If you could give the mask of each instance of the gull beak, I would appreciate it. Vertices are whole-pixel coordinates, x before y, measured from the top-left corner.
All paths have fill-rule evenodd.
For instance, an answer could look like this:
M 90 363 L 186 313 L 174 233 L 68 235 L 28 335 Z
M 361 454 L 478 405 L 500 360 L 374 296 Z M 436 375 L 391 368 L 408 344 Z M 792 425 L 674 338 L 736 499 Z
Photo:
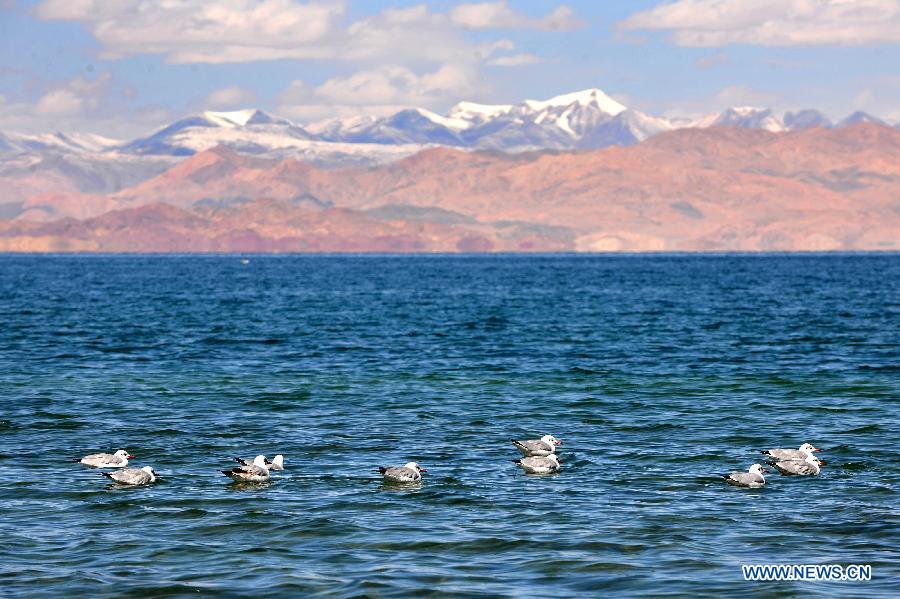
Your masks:
M 561 440 L 558 440 L 554 443 L 557 445 L 561 445 L 563 444 Z
M 421 472 L 427 472 L 427 469 L 423 468 L 420 467 L 419 470 Z
M 814 446 L 813 451 L 819 452 L 824 451 L 824 450 L 820 448 L 815 448 Z
M 138 456 L 132 455 L 126 455 L 127 459 L 134 459 Z
M 818 460 L 819 464 L 822 465 L 826 465 L 827 463 L 826 461 L 822 460 Z
M 772 472 L 768 469 L 763 468 L 762 470 L 761 468 L 761 472 L 768 473 Z

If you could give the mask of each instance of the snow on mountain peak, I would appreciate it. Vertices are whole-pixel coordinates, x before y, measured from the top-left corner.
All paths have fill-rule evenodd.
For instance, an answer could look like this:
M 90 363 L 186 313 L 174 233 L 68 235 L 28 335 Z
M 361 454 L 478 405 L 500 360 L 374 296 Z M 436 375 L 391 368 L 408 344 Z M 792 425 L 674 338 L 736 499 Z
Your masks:
M 810 109 L 778 118 L 771 109 L 743 106 L 731 107 L 696 120 L 654 117 L 626 107 L 597 88 L 558 95 L 543 101 L 527 100 L 514 104 L 484 104 L 462 100 L 443 115 L 427 109 L 409 107 L 384 116 L 372 114 L 328 120 L 305 127 L 253 108 L 233 111 L 208 111 L 187 116 L 149 135 L 123 144 L 94 136 L 0 134 L 0 153 L 6 155 L 50 152 L 55 154 L 100 153 L 181 157 L 221 145 L 246 154 L 274 156 L 298 156 L 328 164 L 378 163 L 433 145 L 515 152 L 544 149 L 582 149 L 634 144 L 667 130 L 691 127 L 730 126 L 779 132 L 813 126 L 833 126 L 826 116 Z M 864 113 L 855 113 L 836 126 L 881 121 Z
M 203 116 L 208 120 L 219 126 L 231 128 L 236 127 L 242 127 L 252 123 L 250 121 L 259 121 L 265 123 L 273 121 L 267 114 L 257 109 L 244 109 L 235 111 L 204 111 Z
M 592 88 L 576 92 L 555 96 L 545 101 L 527 100 L 523 103 L 533 110 L 543 110 L 547 108 L 568 106 L 573 104 L 577 104 L 581 106 L 588 106 L 593 104 L 605 113 L 615 116 L 627 109 L 625 106 L 611 98 L 600 89 Z
M 203 116 L 210 121 L 220 126 L 228 127 L 243 126 L 249 121 L 255 111 L 251 109 L 224 112 L 208 111 L 204 111 Z
M 445 117 L 428 110 L 420 108 L 414 109 L 418 114 L 432 122 L 452 130 L 461 130 L 467 128 L 470 124 L 467 120 L 458 118 L 456 118 L 452 115 Z
M 504 104 L 496 105 L 482 104 L 466 101 L 462 101 L 453 106 L 448 114 L 448 118 L 453 119 L 461 119 L 466 121 L 490 119 L 509 112 L 513 109 L 514 105 Z
M 732 126 L 742 128 L 760 129 L 772 132 L 778 132 L 786 130 L 784 123 L 773 114 L 771 109 L 764 109 L 750 106 L 730 107 L 721 112 L 708 115 L 686 125 L 688 127 L 704 128 L 714 126 Z
M 743 117 L 751 116 L 759 112 L 763 112 L 767 109 L 763 109 L 752 106 L 738 106 L 727 109 Z

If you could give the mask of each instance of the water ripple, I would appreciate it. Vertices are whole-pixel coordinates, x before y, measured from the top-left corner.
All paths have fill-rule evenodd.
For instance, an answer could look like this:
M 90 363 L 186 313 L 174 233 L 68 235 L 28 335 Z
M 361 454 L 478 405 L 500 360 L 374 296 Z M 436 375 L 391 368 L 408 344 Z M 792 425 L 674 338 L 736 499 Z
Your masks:
M 900 355 L 900 256 L 499 256 L 495 257 L 259 256 L 243 267 L 237 257 L 0 256 L 0 402 L 1 595 L 5 596 L 379 596 L 720 596 L 744 590 L 759 596 L 893 596 L 900 580 L 898 360 Z M 818 478 L 771 476 L 767 488 L 749 491 L 724 485 L 717 474 L 762 460 L 758 450 L 807 441 L 826 448 L 828 464 Z M 875 579 L 865 584 L 743 583 L 741 563 L 872 563 Z M 152 487 L 122 489 L 72 460 L 88 452 L 125 447 L 163 475 Z M 545 432 L 563 437 L 561 474 L 537 477 L 521 473 L 509 438 Z M 286 455 L 287 469 L 262 486 L 235 484 L 218 471 L 257 453 Z M 373 468 L 412 459 L 430 469 L 422 485 L 384 485 Z

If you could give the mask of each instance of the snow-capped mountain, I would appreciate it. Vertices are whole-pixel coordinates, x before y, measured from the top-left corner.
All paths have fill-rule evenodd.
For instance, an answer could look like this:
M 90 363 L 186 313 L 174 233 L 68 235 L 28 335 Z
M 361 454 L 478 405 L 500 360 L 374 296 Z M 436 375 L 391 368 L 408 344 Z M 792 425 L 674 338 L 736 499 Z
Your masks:
M 333 143 L 286 119 L 274 116 L 257 109 L 226 112 L 208 111 L 176 121 L 147 137 L 136 139 L 115 149 L 119 152 L 130 155 L 154 155 L 187 156 L 218 146 L 224 146 L 240 153 L 279 158 L 291 157 L 324 166 L 374 165 L 396 160 L 421 150 L 424 146 L 402 140 L 389 144 L 366 143 L 363 139 L 342 143 Z
M 402 159 L 429 147 L 440 146 L 509 152 L 586 149 L 633 145 L 672 129 L 723 126 L 740 127 L 780 132 L 815 127 L 845 127 L 860 123 L 886 124 L 880 118 L 858 111 L 833 126 L 827 116 L 813 109 L 787 113 L 780 119 L 770 108 L 734 107 L 696 120 L 656 117 L 625 106 L 598 89 L 589 89 L 542 100 L 527 100 L 514 104 L 485 104 L 463 101 L 441 114 L 421 108 L 408 108 L 387 116 L 360 116 L 301 125 L 256 109 L 222 112 L 209 111 L 182 118 L 147 136 L 123 143 L 94 135 L 58 133 L 40 135 L 0 132 L 0 218 L 15 218 L 28 198 L 49 192 L 112 193 L 157 175 L 198 152 L 222 146 L 235 152 L 275 160 L 291 158 L 322 167 L 376 166 Z
M 764 109 L 752 107 L 733 107 L 718 113 L 711 114 L 696 121 L 688 126 L 702 128 L 714 126 L 729 126 L 754 129 L 762 129 L 774 132 L 779 132 L 787 129 L 782 121 L 776 117 L 771 109 Z
M 299 141 L 308 141 L 314 138 L 302 128 L 287 120 L 272 116 L 260 110 L 250 109 L 230 112 L 217 112 L 209 111 L 177 121 L 144 138 L 140 138 L 123 145 L 118 149 L 124 153 L 184 156 L 218 145 L 226 145 L 244 153 L 260 154 L 275 149 L 294 146 Z
M 319 138 L 326 141 L 352 143 L 381 144 L 435 144 L 455 146 L 464 146 L 464 142 L 457 134 L 457 130 L 448 123 L 448 119 L 424 109 L 414 108 L 403 110 L 384 118 L 356 118 L 345 121 L 330 121 L 324 125 L 311 129 L 319 132 Z
M 518 104 L 494 105 L 460 102 L 443 115 L 420 108 L 405 109 L 384 117 L 358 117 L 330 120 L 305 126 L 254 109 L 228 112 L 205 112 L 178 120 L 148 136 L 117 146 L 116 151 L 131 155 L 187 156 L 220 145 L 248 154 L 299 157 L 323 164 L 349 155 L 364 156 L 374 165 L 433 145 L 512 151 L 551 149 L 597 148 L 613 145 L 629 145 L 674 127 L 669 121 L 628 109 L 598 89 L 589 89 L 544 100 L 526 100 Z
M 220 145 L 238 152 L 278 159 L 292 157 L 323 166 L 375 165 L 396 160 L 433 145 L 512 152 L 548 149 L 588 149 L 636 144 L 657 134 L 684 127 L 734 126 L 779 132 L 817 126 L 833 126 L 827 116 L 815 110 L 788 111 L 781 120 L 770 108 L 735 107 L 695 120 L 655 117 L 627 107 L 595 87 L 543 100 L 525 100 L 516 104 L 483 104 L 467 101 L 459 102 L 443 115 L 421 108 L 408 108 L 387 116 L 360 116 L 303 125 L 254 109 L 225 112 L 207 111 L 181 119 L 149 135 L 124 143 L 96 136 L 63 134 L 31 135 L 0 133 L 0 154 L 9 166 L 14 161 L 19 169 L 52 157 L 50 164 L 63 165 L 56 157 L 64 154 L 66 166 L 80 155 L 79 164 L 90 164 L 89 172 L 105 163 L 128 165 L 141 157 L 176 160 Z M 845 126 L 861 122 L 884 123 L 874 116 L 858 111 L 835 126 Z
M 824 114 L 818 110 L 808 109 L 795 112 L 788 112 L 784 114 L 783 122 L 786 128 L 790 130 L 796 130 L 814 127 L 821 127 L 828 128 L 832 126 L 832 121 Z
M 621 112 L 611 119 L 585 131 L 581 136 L 578 148 L 600 148 L 615 145 L 632 145 L 663 132 L 678 128 L 677 124 L 664 118 L 654 117 L 638 111 L 629 109 Z
M 391 144 L 400 142 L 447 145 L 471 148 L 516 151 L 543 149 L 597 148 L 612 145 L 629 145 L 672 127 L 668 122 L 628 109 L 598 89 L 589 89 L 542 100 L 527 100 L 518 104 L 489 105 L 463 101 L 451 108 L 445 116 L 421 109 L 410 109 L 379 119 L 351 119 L 344 122 L 334 121 L 309 128 L 325 139 L 333 141 Z
M 857 111 L 837 123 L 836 127 L 844 127 L 860 123 L 873 123 L 883 125 L 888 124 L 883 120 L 868 113 L 861 111 Z
M 71 153 L 94 152 L 101 152 L 111 149 L 122 142 L 92 134 L 65 134 L 61 132 L 39 135 L 14 133 L 0 134 L 0 153 L 36 153 L 49 151 Z

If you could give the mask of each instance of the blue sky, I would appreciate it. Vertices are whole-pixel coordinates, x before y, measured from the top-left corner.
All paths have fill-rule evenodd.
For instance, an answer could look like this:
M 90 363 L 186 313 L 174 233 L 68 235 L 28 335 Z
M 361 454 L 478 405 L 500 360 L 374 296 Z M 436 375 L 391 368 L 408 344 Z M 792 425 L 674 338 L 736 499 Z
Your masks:
M 20 1 L 0 0 L 0 130 L 49 131 L 87 131 L 123 138 L 139 134 L 184 115 L 202 110 L 259 107 L 304 123 L 337 116 L 386 113 L 407 106 L 420 106 L 441 112 L 460 100 L 505 104 L 597 86 L 629 106 L 655 114 L 696 116 L 734 105 L 768 106 L 780 110 L 816 107 L 837 118 L 859 109 L 900 121 L 900 0 L 681 0 L 481 2 L 304 2 L 292 0 L 64 0 Z

